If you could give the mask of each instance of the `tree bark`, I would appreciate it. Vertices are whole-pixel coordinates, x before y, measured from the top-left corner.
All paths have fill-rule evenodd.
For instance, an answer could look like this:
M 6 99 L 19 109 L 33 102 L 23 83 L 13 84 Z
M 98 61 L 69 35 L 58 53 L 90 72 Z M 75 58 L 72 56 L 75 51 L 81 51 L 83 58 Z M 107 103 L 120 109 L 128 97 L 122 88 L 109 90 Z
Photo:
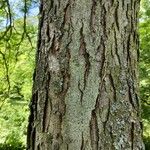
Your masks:
M 144 148 L 142 141 L 142 133 L 140 117 L 140 102 L 138 96 L 138 71 L 137 67 L 138 57 L 138 41 L 137 26 L 138 20 L 139 0 L 50 0 L 41 0 L 39 30 L 36 61 L 36 67 L 34 77 L 33 91 L 31 105 L 30 109 L 31 111 L 29 119 L 27 145 L 29 150 L 143 150 Z

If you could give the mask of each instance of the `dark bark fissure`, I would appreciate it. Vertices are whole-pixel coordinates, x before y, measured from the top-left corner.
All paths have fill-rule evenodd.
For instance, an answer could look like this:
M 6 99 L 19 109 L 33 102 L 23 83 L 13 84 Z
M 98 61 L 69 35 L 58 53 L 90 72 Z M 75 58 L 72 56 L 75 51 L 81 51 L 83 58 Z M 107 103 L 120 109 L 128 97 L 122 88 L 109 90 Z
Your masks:
M 121 70 L 122 64 L 122 63 L 120 59 L 120 57 L 118 53 L 118 48 L 117 37 L 116 33 L 117 34 L 115 30 L 114 29 L 114 33 L 115 45 L 115 51 L 116 49 L 115 53 L 116 51 L 116 56 L 117 56 L 120 67 Z
M 48 112 L 47 112 L 48 110 L 47 106 L 48 108 L 48 95 L 47 97 L 48 93 L 46 91 L 46 97 L 44 109 L 43 120 L 43 132 L 46 132 L 47 128 L 46 130 L 47 122 L 47 120 Z
M 132 35 L 129 35 L 127 43 L 128 44 L 127 47 L 127 62 L 131 62 L 130 53 L 130 36 Z
M 124 2 L 125 4 L 124 0 L 122 0 L 122 8 L 124 8 Z
M 49 118 L 48 120 L 49 115 L 49 111 L 52 110 L 52 104 L 50 104 L 49 95 L 49 91 L 50 77 L 50 73 L 48 72 L 47 78 L 48 76 L 47 83 L 47 84 L 45 88 L 46 93 L 45 104 L 44 108 L 43 121 L 43 132 L 47 132 L 48 130 L 48 126 Z M 47 108 L 51 107 L 50 110 Z
M 109 77 L 111 85 L 113 89 L 113 93 L 114 97 L 113 95 L 114 101 L 118 101 L 117 100 L 116 87 L 114 83 L 114 82 L 113 78 L 111 74 L 109 74 Z
M 34 128 L 31 134 L 32 135 L 30 141 L 32 139 L 36 139 L 36 129 Z M 35 144 L 35 140 L 32 140 L 31 148 L 32 146 L 33 148 L 32 149 L 34 150 Z M 29 148 L 30 150 L 30 147 Z
M 37 116 L 37 105 L 38 97 L 38 93 L 37 90 L 34 94 L 33 92 L 32 100 L 30 106 L 30 114 L 29 119 L 28 132 L 27 130 L 28 134 L 27 145 L 29 146 L 28 149 L 30 149 L 30 145 L 32 147 L 34 147 L 35 143 L 34 145 L 35 141 L 31 139 L 33 139 L 35 138 L 35 133 L 36 135 L 35 131 L 35 127 L 34 126 L 33 121 L 36 120 Z M 32 142 L 30 141 L 32 140 Z M 31 142 L 31 145 L 30 143 Z
M 50 34 L 50 30 L 48 22 L 47 23 L 47 27 L 46 31 L 47 39 L 47 43 L 51 42 L 50 41 L 50 36 L 49 36 Z
M 84 92 L 83 91 L 80 87 L 81 85 L 80 86 L 80 81 L 78 81 L 78 88 L 80 92 L 81 95 L 80 100 L 82 106 Z
M 102 77 L 102 81 L 103 80 L 105 68 L 106 63 L 106 59 L 105 52 L 106 54 L 105 45 L 103 38 L 101 38 L 101 42 L 100 47 L 98 47 L 101 52 L 101 57 L 100 64 L 101 64 L 100 68 L 100 72 L 99 75 L 101 79 Z
M 85 150 L 84 145 L 84 140 L 83 131 L 82 133 L 82 139 L 81 146 L 80 150 Z
M 109 120 L 110 114 L 110 109 L 111 105 L 109 104 L 111 104 L 109 99 L 109 103 L 108 107 L 109 105 L 108 110 L 106 118 L 106 120 L 107 121 L 103 122 L 104 130 L 104 134 L 106 134 L 106 126 Z
M 131 142 L 132 144 L 131 149 L 134 150 L 134 123 L 132 121 L 131 126 Z
M 101 23 L 103 31 L 103 39 L 106 43 L 107 37 L 107 33 L 106 24 L 107 24 L 106 20 L 106 16 L 107 12 L 105 7 L 106 6 L 102 5 L 101 18 L 104 18 L 102 19 L 101 19 Z M 105 44 L 105 46 L 106 46 L 106 45 Z
M 89 57 L 89 53 L 87 52 L 85 39 L 84 38 L 83 27 L 84 29 L 84 24 L 82 21 L 82 26 L 80 30 L 80 38 L 81 36 L 80 41 L 79 55 L 83 56 L 85 60 L 85 68 L 84 75 L 84 79 L 83 84 L 84 82 L 83 89 L 81 89 L 80 84 L 80 80 L 78 83 L 78 87 L 81 94 L 81 99 L 80 97 L 81 105 L 82 105 L 83 98 L 85 87 L 86 89 L 86 86 L 89 74 L 91 64 L 90 63 Z
M 131 104 L 134 109 L 135 107 L 135 105 L 133 101 L 132 94 L 133 96 L 133 91 L 130 84 L 129 85 L 129 81 L 127 81 L 128 83 L 129 88 L 128 91 L 130 104 Z
M 99 137 L 99 132 L 97 118 L 95 111 L 94 109 L 92 112 L 92 113 L 90 125 L 90 131 L 91 145 L 93 150 L 97 150 L 99 146 L 98 147 Z
M 62 28 L 66 25 L 65 24 L 68 20 L 68 10 L 70 6 L 70 2 L 69 1 L 64 9 L 64 19 L 62 25 L 63 26 L 60 28 L 64 29 Z
M 118 14 L 119 10 L 118 12 L 119 3 L 118 1 L 115 9 L 115 15 L 116 25 L 119 32 L 119 25 Z
M 92 6 L 91 10 L 90 23 L 90 27 L 92 32 L 95 33 L 96 32 L 94 28 L 95 15 L 96 7 L 97 4 L 96 0 L 92 0 Z
M 100 23 L 102 27 L 102 35 L 100 39 L 100 45 L 99 49 L 100 48 L 99 50 L 101 51 L 101 58 L 100 67 L 101 65 L 100 71 L 100 75 L 101 81 L 102 83 L 104 76 L 105 78 L 106 63 L 106 42 L 108 37 L 107 36 L 106 21 L 106 14 L 107 12 L 104 5 L 102 5 L 101 16 L 101 18 L 104 18 L 100 20 Z

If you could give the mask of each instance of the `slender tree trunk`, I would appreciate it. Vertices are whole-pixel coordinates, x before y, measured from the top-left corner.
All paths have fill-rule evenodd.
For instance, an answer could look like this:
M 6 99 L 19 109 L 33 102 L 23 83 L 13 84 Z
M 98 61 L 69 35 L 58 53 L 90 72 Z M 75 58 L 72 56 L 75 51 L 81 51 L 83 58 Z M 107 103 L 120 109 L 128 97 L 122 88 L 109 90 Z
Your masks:
M 29 118 L 28 135 L 28 149 L 31 150 L 144 150 L 141 137 L 142 132 L 140 118 L 140 103 L 138 97 L 137 67 L 138 51 L 138 41 L 137 28 L 139 4 L 139 0 L 41 0 L 38 42 L 35 73 L 31 106 L 31 113 Z

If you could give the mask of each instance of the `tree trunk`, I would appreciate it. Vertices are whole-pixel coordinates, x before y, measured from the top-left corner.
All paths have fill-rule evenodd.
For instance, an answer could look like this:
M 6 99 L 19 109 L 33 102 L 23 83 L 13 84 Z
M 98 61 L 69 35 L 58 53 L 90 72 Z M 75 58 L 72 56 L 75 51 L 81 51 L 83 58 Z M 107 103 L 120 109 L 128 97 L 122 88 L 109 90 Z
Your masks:
M 29 150 L 143 150 L 144 148 L 141 137 L 142 132 L 140 118 L 140 104 L 138 96 L 137 68 L 138 50 L 138 41 L 137 28 L 139 4 L 139 0 L 49 0 L 41 0 L 39 30 L 37 52 L 32 99 L 31 104 L 31 113 L 29 118 L 28 135 L 27 145 Z

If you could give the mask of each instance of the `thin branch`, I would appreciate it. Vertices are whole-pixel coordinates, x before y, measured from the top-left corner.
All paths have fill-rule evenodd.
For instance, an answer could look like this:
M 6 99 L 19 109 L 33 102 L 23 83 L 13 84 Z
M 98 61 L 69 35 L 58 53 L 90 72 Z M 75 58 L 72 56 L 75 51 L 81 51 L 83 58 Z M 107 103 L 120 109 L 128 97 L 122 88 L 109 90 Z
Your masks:
M 142 99 L 142 100 L 145 104 L 150 105 L 150 103 L 145 100 Z

